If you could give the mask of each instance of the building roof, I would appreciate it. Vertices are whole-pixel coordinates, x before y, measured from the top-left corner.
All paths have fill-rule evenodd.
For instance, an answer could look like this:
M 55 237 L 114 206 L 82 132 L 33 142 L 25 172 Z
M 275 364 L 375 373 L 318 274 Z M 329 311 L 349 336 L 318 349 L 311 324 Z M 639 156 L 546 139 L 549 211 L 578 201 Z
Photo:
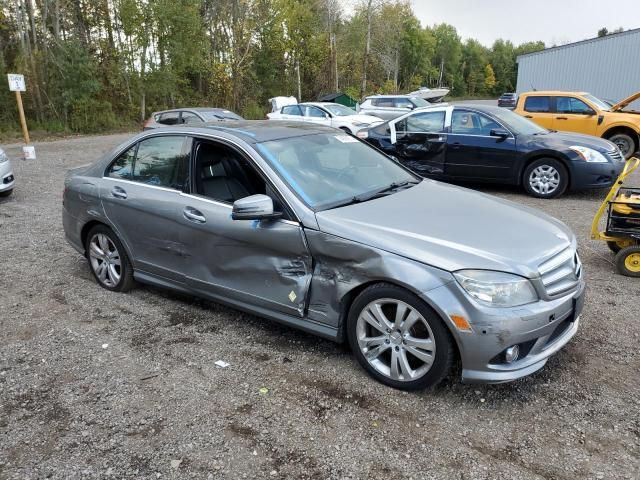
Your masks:
M 345 96 L 351 98 L 349 95 L 342 92 L 337 92 L 333 93 L 320 97 L 319 101 L 324 102 L 331 102 L 338 98 L 342 96 Z
M 608 34 L 602 37 L 596 37 L 580 41 L 558 46 L 547 48 L 543 50 L 526 54 L 520 55 L 516 58 L 518 62 L 521 58 L 529 57 L 546 53 L 551 51 L 555 51 L 569 48 L 584 44 L 599 42 L 603 41 L 614 40 L 627 35 L 631 35 L 640 33 L 640 28 L 635 28 L 637 29 L 632 29 L 621 32 Z

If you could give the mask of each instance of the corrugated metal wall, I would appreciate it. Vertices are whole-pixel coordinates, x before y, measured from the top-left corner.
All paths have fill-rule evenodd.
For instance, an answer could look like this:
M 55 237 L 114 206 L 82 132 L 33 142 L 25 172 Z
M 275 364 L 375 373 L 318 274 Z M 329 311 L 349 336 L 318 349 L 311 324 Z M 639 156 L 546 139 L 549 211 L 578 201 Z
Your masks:
M 535 90 L 564 90 L 589 92 L 600 98 L 618 101 L 640 90 L 640 28 L 626 32 L 549 49 L 536 53 L 518 57 L 518 70 L 517 93 Z M 637 101 L 633 107 L 639 106 Z

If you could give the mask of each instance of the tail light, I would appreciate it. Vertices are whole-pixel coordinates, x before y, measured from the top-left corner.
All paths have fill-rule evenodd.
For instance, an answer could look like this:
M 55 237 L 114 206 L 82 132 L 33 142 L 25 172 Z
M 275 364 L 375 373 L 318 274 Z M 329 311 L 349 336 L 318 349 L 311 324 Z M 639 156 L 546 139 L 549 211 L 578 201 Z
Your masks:
M 151 122 L 151 118 L 150 118 L 146 120 L 145 120 L 142 126 L 143 130 L 148 127 L 148 126 Z

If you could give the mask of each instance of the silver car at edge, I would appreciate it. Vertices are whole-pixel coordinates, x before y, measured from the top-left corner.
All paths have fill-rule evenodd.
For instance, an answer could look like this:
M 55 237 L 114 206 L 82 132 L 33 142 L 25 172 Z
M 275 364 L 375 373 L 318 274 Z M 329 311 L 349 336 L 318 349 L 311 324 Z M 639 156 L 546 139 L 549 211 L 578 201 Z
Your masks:
M 9 196 L 12 192 L 15 186 L 15 178 L 13 172 L 11 163 L 8 157 L 2 148 L 0 148 L 0 197 L 4 197 Z
M 574 234 L 562 223 L 538 211 L 460 187 L 419 178 L 388 157 L 352 136 L 321 126 L 275 122 L 240 122 L 231 124 L 157 129 L 137 135 L 92 165 L 72 170 L 65 182 L 63 221 L 68 242 L 86 257 L 98 284 L 112 291 L 127 291 L 138 281 L 207 298 L 336 341 L 348 341 L 358 362 L 376 379 L 398 389 L 419 389 L 435 385 L 450 373 L 454 363 L 460 362 L 464 382 L 508 382 L 535 372 L 577 333 L 585 287 Z

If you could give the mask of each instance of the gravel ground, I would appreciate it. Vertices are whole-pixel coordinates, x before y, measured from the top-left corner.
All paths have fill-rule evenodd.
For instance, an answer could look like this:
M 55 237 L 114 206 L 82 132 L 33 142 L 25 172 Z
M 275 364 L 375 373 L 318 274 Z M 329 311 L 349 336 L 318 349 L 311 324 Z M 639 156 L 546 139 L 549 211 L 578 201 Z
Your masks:
M 111 293 L 96 285 L 83 258 L 65 243 L 61 223 L 61 199 L 65 169 L 91 161 L 128 136 L 83 137 L 36 144 L 38 161 L 14 161 L 18 185 L 13 196 L 0 202 L 0 479 L 53 478 L 266 478 L 601 479 L 640 478 L 639 296 L 640 280 L 615 275 L 612 257 L 605 244 L 589 241 L 588 227 L 603 192 L 575 193 L 553 201 L 534 200 L 513 189 L 482 188 L 498 195 L 542 209 L 566 222 L 577 233 L 589 287 L 581 328 L 572 342 L 535 375 L 513 383 L 494 386 L 461 385 L 456 378 L 430 392 L 405 393 L 387 388 L 369 378 L 344 347 L 211 303 L 143 286 L 128 294 Z M 19 145 L 8 145 L 7 153 L 18 157 Z M 231 363 L 228 368 L 216 367 L 217 359 Z

